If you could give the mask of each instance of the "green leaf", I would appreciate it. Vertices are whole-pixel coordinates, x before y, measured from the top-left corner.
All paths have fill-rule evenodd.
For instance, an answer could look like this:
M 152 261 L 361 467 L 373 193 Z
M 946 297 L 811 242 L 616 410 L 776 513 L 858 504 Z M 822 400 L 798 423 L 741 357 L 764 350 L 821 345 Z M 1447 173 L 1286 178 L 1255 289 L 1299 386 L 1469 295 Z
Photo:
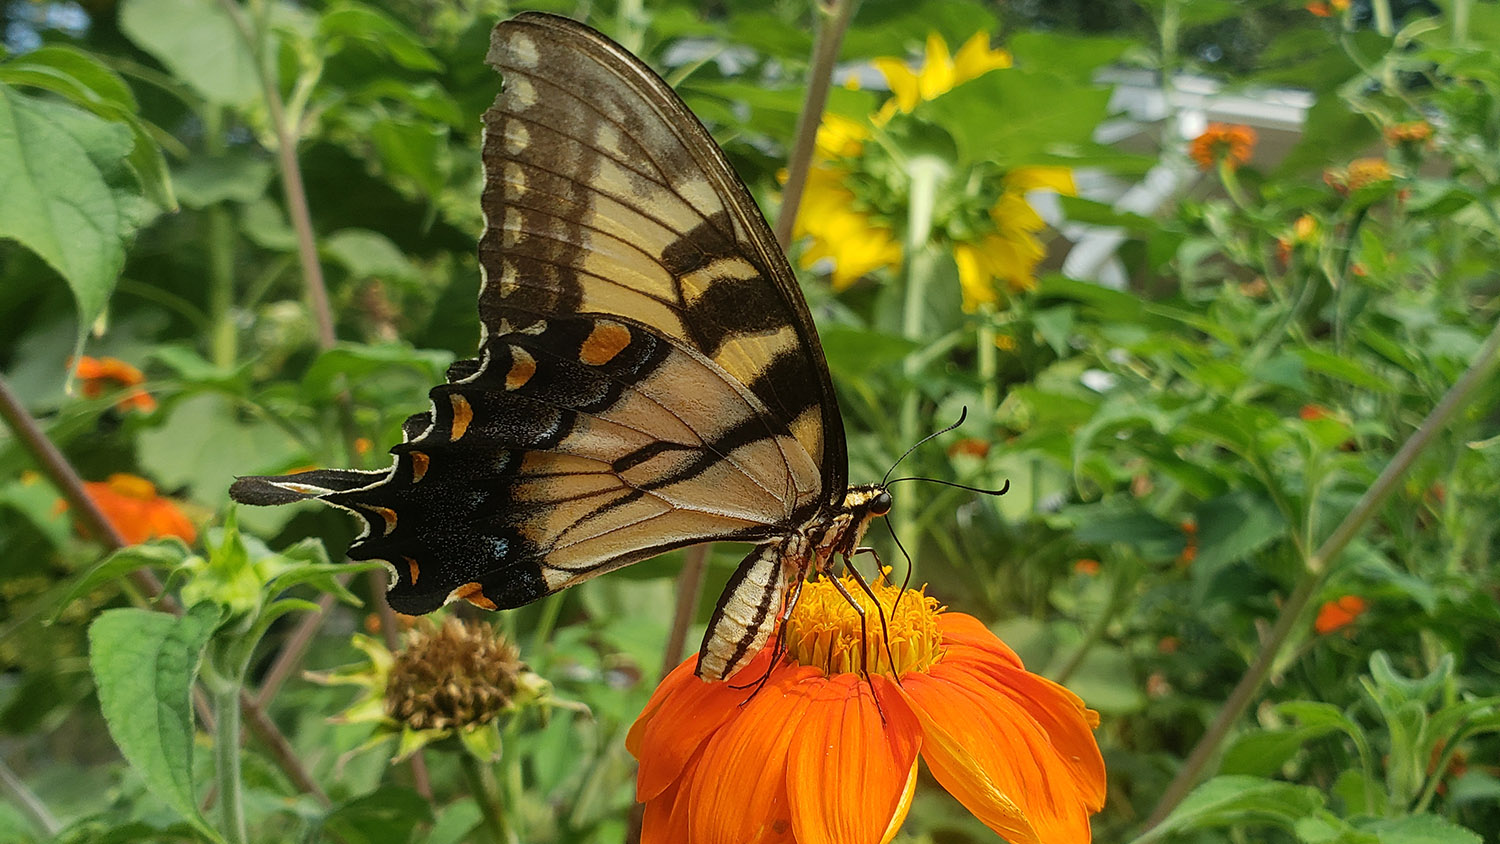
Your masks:
M 428 350 L 420 350 L 404 344 L 393 343 L 375 346 L 349 344 L 341 345 L 321 354 L 303 377 L 302 387 L 309 400 L 322 400 L 332 398 L 342 387 L 339 382 L 340 374 L 354 380 L 368 376 L 395 366 L 411 367 L 430 380 L 438 380 L 452 357 L 450 353 Z
M 1480 835 L 1441 817 L 1429 814 L 1422 814 L 1377 821 L 1364 827 L 1365 831 L 1374 833 L 1382 844 L 1482 844 L 1483 840 Z
M 157 130 L 139 117 L 139 106 L 131 90 L 122 77 L 90 53 L 69 46 L 47 46 L 14 58 L 0 65 L 0 82 L 37 87 L 66 98 L 75 105 L 107 120 L 125 124 L 132 132 L 134 144 L 128 159 L 150 199 L 164 210 L 176 210 L 177 204 L 164 156 L 153 132 Z
M 1246 558 L 1284 534 L 1287 527 L 1284 517 L 1271 501 L 1246 490 L 1238 490 L 1203 503 L 1196 510 L 1199 550 L 1193 566 L 1194 577 L 1208 581 L 1228 565 Z
M 285 430 L 269 422 L 253 417 L 242 419 L 239 409 L 231 399 L 215 394 L 196 394 L 170 405 L 163 425 L 141 431 L 137 439 L 138 458 L 158 482 L 168 488 L 187 486 L 202 493 L 205 500 L 212 500 L 231 484 L 236 476 L 261 466 L 272 466 L 302 452 L 302 446 Z
M 405 177 L 426 197 L 437 197 L 446 183 L 448 131 L 446 127 L 392 118 L 375 123 L 368 131 L 369 140 L 373 143 L 383 165 L 392 174 Z
M 100 706 L 110 732 L 127 761 L 138 771 L 154 794 L 174 808 L 199 831 L 215 841 L 222 840 L 199 813 L 193 779 L 193 720 L 190 693 L 205 647 L 219 620 L 219 608 L 211 604 L 199 604 L 180 617 L 132 608 L 111 609 L 101 614 L 89 628 L 90 660 L 97 686 Z
M 842 378 L 857 380 L 871 373 L 901 361 L 921 347 L 919 343 L 900 336 L 878 331 L 835 324 L 819 332 L 822 346 L 831 371 Z
M 191 208 L 204 208 L 217 203 L 227 201 L 250 203 L 264 196 L 274 168 L 270 161 L 242 155 L 235 156 L 200 157 L 192 159 L 186 166 L 174 172 L 175 183 L 183 204 Z
M 1175 832 L 1226 827 L 1238 824 L 1270 824 L 1290 830 L 1297 820 L 1315 812 L 1323 806 L 1324 798 L 1315 788 L 1245 776 L 1220 776 L 1205 782 L 1190 793 L 1167 818 L 1132 844 L 1144 844 Z
M 394 19 L 371 7 L 352 2 L 341 4 L 323 15 L 318 24 L 318 33 L 329 56 L 343 49 L 346 41 L 360 42 L 377 53 L 385 55 L 402 67 L 413 70 L 440 70 L 443 66 L 426 48 L 419 39 Z
M 965 161 L 973 162 L 991 160 L 1006 166 L 1046 163 L 1052 155 L 1065 154 L 1069 147 L 1089 143 L 1095 127 L 1105 116 L 1110 93 L 1107 89 L 1075 84 L 1049 74 L 1030 73 L 1018 68 L 991 72 L 958 86 L 938 98 L 919 105 L 915 113 L 938 123 L 952 134 Z
M 47 623 L 54 623 L 61 614 L 73 601 L 106 583 L 122 578 L 132 571 L 145 567 L 160 567 L 174 569 L 182 564 L 189 555 L 189 549 L 181 539 L 174 537 L 167 537 L 124 548 L 109 555 L 95 566 L 78 577 L 49 613 Z
M 113 187 L 128 171 L 124 162 L 133 145 L 128 127 L 106 121 L 68 105 L 32 98 L 0 85 L 0 173 L 0 237 L 13 239 L 37 254 L 67 282 L 78 305 L 80 336 L 102 313 L 125 261 L 124 241 L 135 225 L 139 204 Z
M 335 232 L 321 239 L 320 247 L 324 254 L 342 264 L 353 277 L 361 279 L 375 277 L 396 281 L 416 282 L 420 280 L 420 273 L 401 250 L 384 235 L 368 230 L 351 228 Z
M 176 77 L 213 104 L 234 106 L 247 104 L 261 96 L 261 85 L 255 57 L 244 37 L 221 3 L 211 0 L 122 0 L 119 9 L 119 27 L 135 44 L 157 59 Z M 275 54 L 275 44 L 268 44 L 265 48 Z
M 330 839 L 353 844 L 370 844 L 411 841 L 417 823 L 430 823 L 432 819 L 431 803 L 410 789 L 384 787 L 335 807 L 324 820 L 324 830 Z

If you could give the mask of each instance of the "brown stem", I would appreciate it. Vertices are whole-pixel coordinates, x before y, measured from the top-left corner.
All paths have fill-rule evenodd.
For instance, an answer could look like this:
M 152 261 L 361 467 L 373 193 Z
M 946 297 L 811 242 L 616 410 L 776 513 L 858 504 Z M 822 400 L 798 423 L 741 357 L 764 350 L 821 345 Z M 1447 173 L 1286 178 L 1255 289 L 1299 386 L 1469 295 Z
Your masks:
M 1146 822 L 1145 830 L 1159 824 L 1183 799 L 1200 778 L 1214 754 L 1247 709 L 1328 572 L 1328 567 L 1383 505 L 1421 453 L 1471 399 L 1500 362 L 1500 324 L 1495 325 L 1471 364 L 1393 457 L 1345 518 L 1306 560 L 1306 570 L 1252 663 L 1162 796 Z
M 271 126 L 276 138 L 278 166 L 288 212 L 296 236 L 298 255 L 318 333 L 320 348 L 327 349 L 334 345 L 335 337 L 330 301 L 318 256 L 305 189 L 296 152 L 297 139 L 287 122 L 284 105 L 275 75 L 269 71 L 267 65 L 274 57 L 266 56 L 255 29 L 238 4 L 230 0 L 221 0 L 220 5 L 235 26 L 241 37 L 257 60 L 257 71 Z
M 829 0 L 818 5 L 819 24 L 809 74 L 807 95 L 800 113 L 788 162 L 788 179 L 784 188 L 782 204 L 775 227 L 775 236 L 783 250 L 787 249 L 814 153 L 817 130 L 828 98 L 834 66 L 854 10 L 855 0 Z
M 710 546 L 708 543 L 689 547 L 684 554 L 684 562 L 677 581 L 677 602 L 671 627 L 664 651 L 662 667 L 659 676 L 664 677 L 683 659 L 688 631 L 697 612 Z

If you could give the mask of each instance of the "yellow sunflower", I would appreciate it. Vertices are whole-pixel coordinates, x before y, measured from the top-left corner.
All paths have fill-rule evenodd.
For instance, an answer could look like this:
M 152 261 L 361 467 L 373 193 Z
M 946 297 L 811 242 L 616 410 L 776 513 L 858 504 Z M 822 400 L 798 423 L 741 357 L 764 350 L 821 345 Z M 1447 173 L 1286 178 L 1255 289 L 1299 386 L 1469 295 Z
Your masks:
M 860 191 L 860 186 L 878 180 L 863 163 L 873 145 L 868 142 L 901 115 L 910 114 L 921 102 L 936 99 L 960 84 L 1013 64 L 1008 51 L 990 48 L 988 34 L 976 33 L 953 55 L 940 35 L 928 35 L 923 63 L 914 69 L 899 57 L 878 58 L 872 63 L 883 75 L 892 94 L 865 123 L 832 114 L 826 116 L 818 131 L 815 156 L 793 234 L 808 241 L 799 261 L 805 269 L 828 260 L 834 289 L 841 291 L 875 270 L 899 268 L 904 254 L 894 221 L 906 210 L 899 191 Z M 1010 291 L 1027 290 L 1035 285 L 1035 268 L 1046 252 L 1037 234 L 1047 225 L 1025 197 L 1028 191 L 1044 188 L 1071 194 L 1075 191 L 1070 169 L 1061 167 L 1017 167 L 999 176 L 999 195 L 987 206 L 980 204 L 974 216 L 988 216 L 989 224 L 979 228 L 965 225 L 945 234 L 952 247 L 967 310 L 1000 302 L 1000 282 Z

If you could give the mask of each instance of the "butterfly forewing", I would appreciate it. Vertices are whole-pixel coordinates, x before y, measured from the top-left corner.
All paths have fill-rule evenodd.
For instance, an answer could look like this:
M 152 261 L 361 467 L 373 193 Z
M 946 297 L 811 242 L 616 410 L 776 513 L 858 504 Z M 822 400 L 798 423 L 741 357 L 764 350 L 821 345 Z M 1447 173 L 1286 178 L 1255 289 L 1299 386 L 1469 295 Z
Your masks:
M 453 364 L 446 383 L 431 391 L 432 409 L 408 420 L 394 466 L 385 473 L 339 470 L 240 480 L 231 492 L 242 502 L 272 504 L 312 496 L 360 514 L 366 527 L 349 556 L 387 561 L 394 570 L 389 602 L 401 612 L 424 613 L 458 597 L 489 608 L 518 606 L 587 578 L 683 545 L 718 539 L 775 542 L 841 497 L 847 473 L 842 427 L 814 328 L 793 276 L 754 203 L 702 126 L 658 77 L 623 49 L 581 25 L 546 15 L 526 14 L 495 27 L 488 59 L 503 75 L 502 93 L 485 116 L 481 316 L 483 334 L 479 358 Z M 778 564 L 764 548 L 747 558 L 745 572 L 717 614 L 712 638 L 726 646 L 726 659 L 763 641 L 780 598 Z
M 842 494 L 847 474 L 843 435 L 817 336 L 793 277 L 756 206 L 708 134 L 669 88 L 634 57 L 589 29 L 560 18 L 528 14 L 497 26 L 488 59 L 504 74 L 504 91 L 485 117 L 487 179 L 483 203 L 489 227 L 479 246 L 487 277 L 480 300 L 481 319 L 492 329 L 536 313 L 594 313 L 628 316 L 676 344 L 702 353 L 765 405 L 766 436 L 791 436 L 819 469 L 823 504 Z

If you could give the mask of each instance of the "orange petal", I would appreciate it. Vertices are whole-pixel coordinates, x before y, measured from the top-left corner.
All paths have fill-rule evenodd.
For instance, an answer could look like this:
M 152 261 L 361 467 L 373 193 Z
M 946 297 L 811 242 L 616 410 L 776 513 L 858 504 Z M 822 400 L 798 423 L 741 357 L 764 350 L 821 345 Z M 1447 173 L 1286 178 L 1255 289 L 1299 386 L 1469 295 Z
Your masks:
M 684 797 L 689 791 L 682 785 L 694 775 L 698 760 L 692 759 L 683 770 L 681 779 L 671 782 L 669 786 L 645 804 L 642 820 L 640 844 L 681 844 L 688 840 L 688 800 Z
M 797 686 L 825 682 L 816 668 L 794 666 L 776 672 L 766 685 L 706 742 L 702 750 L 695 775 L 688 784 L 690 841 L 696 844 L 763 844 L 793 841 L 786 771 L 788 749 L 800 729 L 812 698 Z M 799 787 L 819 789 L 826 783 L 798 783 Z
M 1080 790 L 1072 771 L 1046 732 L 1025 709 L 968 673 L 962 666 L 956 668 L 945 660 L 928 674 L 907 674 L 903 690 L 923 727 L 922 755 L 936 780 L 980 820 L 1014 844 L 1079 844 L 1090 841 L 1089 810 L 1092 795 Z
M 1004 695 L 1033 718 L 1049 738 L 1060 759 L 1069 770 L 1087 809 L 1095 813 L 1104 806 L 1106 787 L 1105 766 L 1092 730 L 1097 724 L 1097 714 L 1087 708 L 1080 698 L 1064 687 L 1048 679 L 1020 669 L 995 665 L 966 665 L 954 662 L 949 664 L 956 670 L 967 670 L 976 682 L 982 683 L 998 694 Z
M 878 844 L 889 830 L 898 826 L 908 807 L 902 799 L 920 748 L 920 726 L 914 714 L 883 676 L 872 679 L 879 692 L 878 708 L 871 684 L 852 674 L 840 674 L 821 682 L 802 683 L 794 691 L 807 695 L 809 703 L 788 753 L 786 782 L 791 799 L 791 815 L 797 844 Z
M 693 674 L 697 661 L 696 656 L 682 663 L 663 680 L 627 736 L 626 747 L 640 762 L 637 784 L 637 800 L 649 802 L 681 775 L 687 762 L 706 740 L 727 721 L 739 714 L 749 691 L 735 688 L 726 682 L 710 683 L 701 680 Z M 768 647 L 740 672 L 746 677 L 759 677 L 771 655 Z
M 942 635 L 944 649 L 955 647 L 970 647 L 978 650 L 1016 668 L 1023 668 L 1022 663 L 1018 655 L 977 618 L 963 613 L 953 612 L 945 612 L 938 616 L 937 624 Z

